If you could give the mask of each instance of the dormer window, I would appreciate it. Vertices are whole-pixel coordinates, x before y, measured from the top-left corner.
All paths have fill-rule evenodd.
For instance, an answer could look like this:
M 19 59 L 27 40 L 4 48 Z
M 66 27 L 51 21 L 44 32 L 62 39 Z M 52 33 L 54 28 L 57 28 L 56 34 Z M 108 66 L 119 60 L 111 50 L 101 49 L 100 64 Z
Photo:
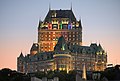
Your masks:
M 55 12 L 53 12 L 52 15 L 52 17 L 56 17 L 57 13 Z

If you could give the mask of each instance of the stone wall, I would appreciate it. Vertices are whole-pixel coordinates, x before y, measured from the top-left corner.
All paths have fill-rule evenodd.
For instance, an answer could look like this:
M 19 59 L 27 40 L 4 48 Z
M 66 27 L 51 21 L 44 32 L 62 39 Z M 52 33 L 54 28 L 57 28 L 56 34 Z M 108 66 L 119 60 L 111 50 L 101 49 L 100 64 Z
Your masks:
M 59 78 L 57 77 L 52 78 L 54 79 L 49 79 L 46 77 L 42 77 L 44 78 L 40 79 L 36 77 L 31 77 L 31 81 L 59 81 Z

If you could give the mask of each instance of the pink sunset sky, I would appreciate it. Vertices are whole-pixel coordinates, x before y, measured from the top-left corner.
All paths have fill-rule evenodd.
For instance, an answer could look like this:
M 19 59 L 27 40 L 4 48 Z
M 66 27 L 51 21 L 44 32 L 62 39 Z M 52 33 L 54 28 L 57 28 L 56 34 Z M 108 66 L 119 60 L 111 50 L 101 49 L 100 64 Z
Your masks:
M 72 2 L 73 11 L 75 15 L 78 20 L 81 19 L 83 28 L 83 45 L 89 45 L 93 42 L 95 42 L 98 44 L 100 43 L 107 52 L 108 54 L 108 63 L 119 64 L 120 64 L 120 16 L 120 0 L 72 0 L 24 0 L 0 0 L 0 69 L 4 68 L 8 68 L 12 69 L 17 70 L 17 58 L 20 54 L 22 50 L 24 55 L 28 54 L 30 49 L 33 42 L 37 42 L 37 31 L 38 23 L 39 19 L 44 20 L 45 17 L 48 12 L 49 8 L 49 4 L 51 4 L 51 9 L 70 9 L 71 4 Z

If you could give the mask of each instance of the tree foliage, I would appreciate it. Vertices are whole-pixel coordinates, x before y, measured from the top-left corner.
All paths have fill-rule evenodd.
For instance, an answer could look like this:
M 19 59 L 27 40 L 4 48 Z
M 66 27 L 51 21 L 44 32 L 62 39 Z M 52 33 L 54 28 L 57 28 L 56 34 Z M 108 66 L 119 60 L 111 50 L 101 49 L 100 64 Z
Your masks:
M 12 71 L 12 70 L 8 68 L 3 68 L 5 69 L 0 70 L 0 81 L 30 81 L 30 77 L 22 73 L 20 73 L 16 71 Z

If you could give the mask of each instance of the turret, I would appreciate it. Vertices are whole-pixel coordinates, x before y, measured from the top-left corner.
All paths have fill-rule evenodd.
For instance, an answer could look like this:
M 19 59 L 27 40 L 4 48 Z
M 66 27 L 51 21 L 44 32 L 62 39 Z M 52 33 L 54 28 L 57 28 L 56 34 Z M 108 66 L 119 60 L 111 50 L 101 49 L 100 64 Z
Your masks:
M 66 42 L 63 36 L 62 36 L 60 37 L 59 37 L 58 41 L 54 49 L 54 51 L 64 51 L 64 50 L 68 51 L 68 47 Z
M 22 51 L 20 55 L 18 58 L 24 58 Z
M 100 44 L 97 46 L 96 57 L 96 66 L 95 64 L 96 69 L 94 70 L 99 71 L 104 71 L 105 67 L 106 69 L 107 58 L 107 54 Z
M 22 52 L 21 53 L 20 55 L 17 59 L 17 71 L 22 72 L 24 72 L 24 65 L 23 62 L 24 64 L 24 59 L 25 59 Z
M 30 51 L 30 55 L 36 55 L 34 54 L 38 53 L 39 47 L 38 43 L 33 43 L 33 44 Z

